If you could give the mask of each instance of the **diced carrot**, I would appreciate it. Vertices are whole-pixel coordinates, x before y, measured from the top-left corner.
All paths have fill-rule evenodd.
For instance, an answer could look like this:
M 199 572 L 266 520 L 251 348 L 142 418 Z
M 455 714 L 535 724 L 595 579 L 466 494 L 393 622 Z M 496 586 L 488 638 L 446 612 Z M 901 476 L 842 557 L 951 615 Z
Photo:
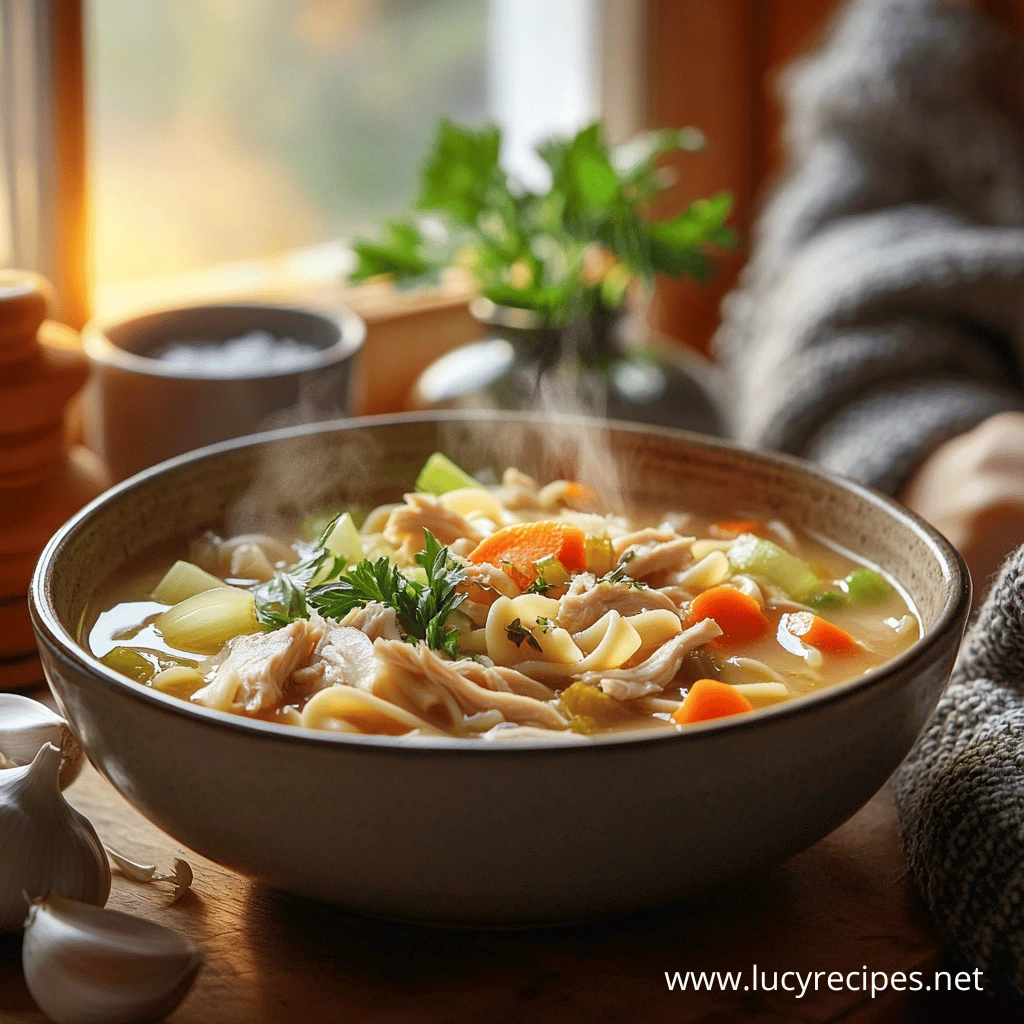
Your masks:
M 719 647 L 731 647 L 754 641 L 765 635 L 771 629 L 769 621 L 754 598 L 731 586 L 725 584 L 708 589 L 696 597 L 690 606 L 689 619 L 691 625 L 709 618 L 714 620 L 724 632 L 712 642 Z
M 519 564 L 503 560 L 499 566 L 520 590 L 526 590 L 538 575 L 536 568 L 531 564 Z
M 806 644 L 824 652 L 841 655 L 849 655 L 862 653 L 863 649 L 852 635 L 840 627 L 819 616 L 809 612 L 795 612 L 784 615 L 780 621 L 780 629 L 797 637 Z
M 597 504 L 597 494 L 593 489 L 586 485 L 573 481 L 568 481 L 564 490 L 564 497 L 567 503 L 577 506 L 593 506 Z
M 581 529 L 573 525 L 551 521 L 540 521 L 509 526 L 497 531 L 482 541 L 468 557 L 472 563 L 487 562 L 502 567 L 522 590 L 538 575 L 534 563 L 552 554 L 568 572 L 582 571 L 585 567 L 585 534 Z
M 768 536 L 764 524 L 757 520 L 723 520 L 713 523 L 709 528 L 709 533 L 714 539 L 729 540 L 734 539 L 745 533 L 753 534 L 763 537 Z
M 710 679 L 700 679 L 693 683 L 683 703 L 672 715 L 673 721 L 681 725 L 691 724 L 752 711 L 753 707 L 749 700 L 727 683 Z

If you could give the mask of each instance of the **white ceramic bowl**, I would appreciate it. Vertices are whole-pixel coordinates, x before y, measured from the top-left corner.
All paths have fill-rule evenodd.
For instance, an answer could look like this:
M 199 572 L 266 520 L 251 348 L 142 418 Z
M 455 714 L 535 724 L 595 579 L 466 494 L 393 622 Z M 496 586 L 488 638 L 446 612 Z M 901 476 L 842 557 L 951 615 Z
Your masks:
M 90 759 L 141 812 L 182 843 L 209 858 L 283 889 L 350 910 L 400 919 L 477 926 L 554 923 L 689 899 L 730 876 L 782 860 L 837 828 L 879 789 L 910 749 L 947 682 L 968 613 L 971 584 L 959 556 L 939 535 L 893 502 L 803 463 L 667 430 L 481 413 L 386 418 L 318 425 L 227 443 L 165 463 L 109 491 L 62 528 L 43 552 L 31 589 L 32 612 L 47 678 Z M 924 637 L 892 662 L 853 681 L 757 713 L 689 728 L 685 734 L 600 737 L 583 744 L 526 743 L 498 747 L 469 740 L 339 736 L 251 721 L 188 704 L 135 684 L 103 666 L 78 643 L 90 597 L 100 582 L 154 542 L 198 531 L 222 521 L 227 510 L 258 497 L 270 515 L 296 511 L 295 479 L 335 483 L 338 498 L 381 500 L 407 489 L 428 453 L 443 448 L 472 472 L 496 461 L 512 442 L 520 466 L 544 478 L 568 469 L 579 445 L 607 444 L 629 496 L 665 507 L 696 507 L 777 515 L 884 565 L 906 587 L 924 619 Z M 561 454 L 544 457 L 541 436 Z

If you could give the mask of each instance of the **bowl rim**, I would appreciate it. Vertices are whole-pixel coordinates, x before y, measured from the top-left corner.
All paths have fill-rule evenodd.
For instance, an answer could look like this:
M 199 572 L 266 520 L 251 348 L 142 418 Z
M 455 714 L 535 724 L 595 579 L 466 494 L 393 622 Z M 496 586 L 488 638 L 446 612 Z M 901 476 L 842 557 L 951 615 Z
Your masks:
M 801 458 L 747 446 L 685 430 L 579 416 L 484 410 L 455 411 L 441 410 L 338 419 L 283 428 L 219 442 L 157 464 L 108 489 L 68 520 L 48 541 L 35 567 L 28 595 L 30 613 L 38 644 L 59 660 L 109 689 L 163 712 L 215 730 L 226 729 L 279 742 L 333 746 L 360 751 L 425 756 L 453 753 L 463 756 L 529 756 L 543 752 L 558 755 L 579 751 L 612 750 L 664 743 L 697 742 L 713 734 L 770 727 L 773 722 L 802 715 L 885 683 L 893 675 L 930 662 L 936 649 L 960 620 L 960 640 L 971 605 L 972 583 L 965 562 L 950 542 L 921 518 L 874 489 L 839 476 Z M 570 740 L 557 733 L 550 739 L 524 739 L 506 743 L 478 742 L 456 737 L 404 737 L 340 734 L 263 721 L 194 705 L 135 683 L 95 659 L 64 627 L 48 600 L 53 564 L 67 537 L 83 527 L 96 511 L 159 475 L 236 450 L 323 433 L 425 422 L 475 421 L 554 422 L 665 438 L 743 455 L 809 476 L 853 492 L 923 538 L 949 578 L 948 595 L 934 623 L 915 643 L 888 662 L 845 682 L 743 715 L 699 723 L 677 732 L 627 732 Z
M 291 304 L 258 301 L 205 302 L 201 301 L 151 305 L 134 310 L 126 315 L 93 318 L 84 326 L 81 336 L 84 351 L 92 363 L 142 376 L 185 381 L 234 382 L 289 377 L 329 367 L 354 356 L 363 345 L 366 335 L 366 322 L 350 308 L 339 306 L 328 310 L 307 308 Z M 110 329 L 173 314 L 184 314 L 197 311 L 224 311 L 256 314 L 269 312 L 295 314 L 325 321 L 337 328 L 338 339 L 314 354 L 306 355 L 283 367 L 258 369 L 244 374 L 185 369 L 121 347 L 113 342 L 108 333 Z M 255 322 L 250 329 L 259 329 Z

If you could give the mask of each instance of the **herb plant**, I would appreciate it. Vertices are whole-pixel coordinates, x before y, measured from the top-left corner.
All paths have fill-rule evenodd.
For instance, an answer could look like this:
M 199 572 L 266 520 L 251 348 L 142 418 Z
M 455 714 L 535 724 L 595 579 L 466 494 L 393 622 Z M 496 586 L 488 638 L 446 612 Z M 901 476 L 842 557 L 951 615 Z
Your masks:
M 708 246 L 732 246 L 734 237 L 726 224 L 732 198 L 726 193 L 692 203 L 675 217 L 657 221 L 647 216 L 649 204 L 672 184 L 669 173 L 657 163 L 666 154 L 700 148 L 701 136 L 692 129 L 653 131 L 624 146 L 608 147 L 598 121 L 571 138 L 548 140 L 536 150 L 550 171 L 551 187 L 546 193 L 531 192 L 509 177 L 500 165 L 501 133 L 494 125 L 475 132 L 443 119 L 421 170 L 420 190 L 411 213 L 384 226 L 383 237 L 375 241 L 358 239 L 352 244 L 358 261 L 349 278 L 355 282 L 387 273 L 402 287 L 437 279 L 444 268 L 458 265 L 475 276 L 482 294 L 497 304 L 531 309 L 552 325 L 562 325 L 599 309 L 620 307 L 632 281 L 651 282 L 657 273 L 706 279 L 714 268 Z

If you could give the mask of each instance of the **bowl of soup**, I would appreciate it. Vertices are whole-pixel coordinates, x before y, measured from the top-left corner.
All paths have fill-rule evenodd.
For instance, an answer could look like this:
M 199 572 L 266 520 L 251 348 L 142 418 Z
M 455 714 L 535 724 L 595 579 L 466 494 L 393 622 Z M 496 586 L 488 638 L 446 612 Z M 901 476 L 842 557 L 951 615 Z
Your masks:
M 274 886 L 352 911 L 412 921 L 471 926 L 520 926 L 571 921 L 698 897 L 730 877 L 777 863 L 830 832 L 872 797 L 908 753 L 948 680 L 970 606 L 970 580 L 955 550 L 930 527 L 882 496 L 797 460 L 669 430 L 567 418 L 481 412 L 424 414 L 305 426 L 218 445 L 157 466 L 109 491 L 55 534 L 39 562 L 31 592 L 33 619 L 49 684 L 92 761 L 141 812 L 182 843 L 211 859 Z

